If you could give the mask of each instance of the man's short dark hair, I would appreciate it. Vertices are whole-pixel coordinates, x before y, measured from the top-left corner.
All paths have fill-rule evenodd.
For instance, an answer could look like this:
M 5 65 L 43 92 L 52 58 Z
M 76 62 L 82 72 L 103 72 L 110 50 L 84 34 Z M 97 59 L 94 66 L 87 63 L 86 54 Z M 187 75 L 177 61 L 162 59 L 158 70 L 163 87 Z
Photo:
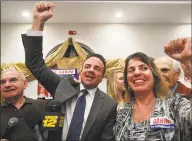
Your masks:
M 102 55 L 94 53 L 89 53 L 91 54 L 88 54 L 85 60 L 85 61 L 92 57 L 95 57 L 101 60 L 104 66 L 104 70 L 103 75 L 105 74 L 106 70 L 106 63 L 105 59 Z

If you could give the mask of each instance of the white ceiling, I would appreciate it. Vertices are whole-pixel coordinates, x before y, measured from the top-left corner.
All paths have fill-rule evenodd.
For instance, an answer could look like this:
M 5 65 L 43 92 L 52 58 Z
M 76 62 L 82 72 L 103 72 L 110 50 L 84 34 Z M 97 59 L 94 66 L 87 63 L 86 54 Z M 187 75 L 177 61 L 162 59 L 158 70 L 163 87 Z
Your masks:
M 54 1 L 55 6 L 54 11 L 54 16 L 47 22 L 52 23 L 163 23 L 178 24 L 182 24 L 191 23 L 191 1 L 154 1 L 156 2 L 150 1 L 92 1 L 88 1 L 84 2 L 80 1 Z M 31 15 L 35 3 L 40 1 L 1 1 L 1 23 L 31 23 L 32 17 L 26 18 L 21 15 L 22 11 L 29 11 Z M 115 17 L 116 10 L 122 12 L 123 16 L 119 19 Z

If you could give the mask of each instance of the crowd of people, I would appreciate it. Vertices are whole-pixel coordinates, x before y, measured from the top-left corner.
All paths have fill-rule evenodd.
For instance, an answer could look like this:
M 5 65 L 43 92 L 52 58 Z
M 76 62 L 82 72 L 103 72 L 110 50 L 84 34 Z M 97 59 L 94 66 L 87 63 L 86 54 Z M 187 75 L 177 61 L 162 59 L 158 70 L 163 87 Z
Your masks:
M 64 124 L 62 129 L 60 141 L 76 141 L 80 140 L 85 141 L 152 141 L 156 140 L 161 141 L 192 141 L 192 98 L 191 87 L 187 86 L 178 79 L 182 68 L 183 69 L 186 82 L 191 84 L 191 38 L 180 38 L 172 40 L 161 49 L 168 55 L 163 57 L 153 59 L 142 52 L 137 52 L 128 56 L 125 61 L 124 70 L 118 69 L 113 71 L 109 76 L 107 82 L 107 95 L 97 87 L 104 77 L 106 69 L 106 63 L 104 57 L 99 54 L 89 54 L 82 65 L 80 76 L 80 83 L 73 80 L 72 76 L 58 76 L 47 67 L 43 59 L 42 46 L 43 38 L 42 34 L 46 21 L 53 16 L 53 12 L 54 4 L 47 2 L 41 2 L 36 4 L 33 13 L 33 20 L 31 30 L 27 30 L 27 34 L 23 34 L 22 37 L 25 53 L 25 64 L 35 77 L 53 96 L 55 101 L 61 102 L 61 112 L 64 116 Z M 28 84 L 23 74 L 16 70 L 6 70 L 1 73 L 1 95 L 3 98 L 1 105 L 1 141 L 40 141 L 36 133 L 37 129 L 28 126 L 25 119 L 26 117 L 25 113 L 34 107 L 41 114 L 39 120 L 42 121 L 46 111 L 46 106 L 48 102 L 44 100 L 36 100 L 28 98 L 24 96 L 24 90 Z M 18 123 L 12 126 L 10 121 L 12 117 L 18 118 Z M 45 134 L 40 130 L 44 139 L 41 141 L 49 140 L 49 132 Z

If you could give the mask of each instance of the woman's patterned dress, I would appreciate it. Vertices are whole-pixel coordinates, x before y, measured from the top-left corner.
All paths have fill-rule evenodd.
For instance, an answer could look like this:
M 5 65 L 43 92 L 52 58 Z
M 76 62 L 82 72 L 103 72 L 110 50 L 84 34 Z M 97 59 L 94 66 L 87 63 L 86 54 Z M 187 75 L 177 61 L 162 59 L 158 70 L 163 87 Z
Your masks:
M 133 112 L 134 102 L 127 104 L 122 107 L 117 112 L 117 122 L 114 128 L 114 133 L 117 141 L 192 141 L 192 119 L 191 114 L 192 111 L 191 102 L 184 97 L 184 95 L 178 94 L 175 96 L 171 96 L 168 98 L 163 100 L 158 98 L 156 98 L 155 104 L 153 109 L 154 109 L 153 113 L 150 119 L 147 120 L 142 122 L 134 123 L 132 118 Z

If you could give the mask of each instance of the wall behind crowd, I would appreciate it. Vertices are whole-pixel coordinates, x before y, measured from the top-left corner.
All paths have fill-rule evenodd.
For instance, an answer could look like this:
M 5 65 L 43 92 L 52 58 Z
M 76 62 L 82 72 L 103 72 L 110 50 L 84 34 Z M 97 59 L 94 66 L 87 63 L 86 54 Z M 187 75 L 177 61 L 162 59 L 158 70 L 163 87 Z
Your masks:
M 44 29 L 43 52 L 45 57 L 48 52 L 55 46 L 65 41 L 69 38 L 68 31 L 71 30 L 76 30 L 78 35 L 72 36 L 74 40 L 85 44 L 91 48 L 94 52 L 102 54 L 106 58 L 125 58 L 129 55 L 133 53 L 138 51 L 143 52 L 150 56 L 155 58 L 161 56 L 165 55 L 163 51 L 163 46 L 170 40 L 174 38 L 181 37 L 191 36 L 191 24 L 46 24 Z M 26 33 L 26 29 L 30 29 L 31 25 L 29 24 L 1 24 L 1 62 L 5 63 L 16 62 L 24 62 L 25 60 L 24 49 L 22 44 L 21 35 L 22 33 Z M 37 98 L 36 90 L 37 88 L 37 81 L 31 81 L 28 88 L 26 89 L 25 94 L 29 97 L 33 98 Z M 106 92 L 106 79 L 99 87 Z

